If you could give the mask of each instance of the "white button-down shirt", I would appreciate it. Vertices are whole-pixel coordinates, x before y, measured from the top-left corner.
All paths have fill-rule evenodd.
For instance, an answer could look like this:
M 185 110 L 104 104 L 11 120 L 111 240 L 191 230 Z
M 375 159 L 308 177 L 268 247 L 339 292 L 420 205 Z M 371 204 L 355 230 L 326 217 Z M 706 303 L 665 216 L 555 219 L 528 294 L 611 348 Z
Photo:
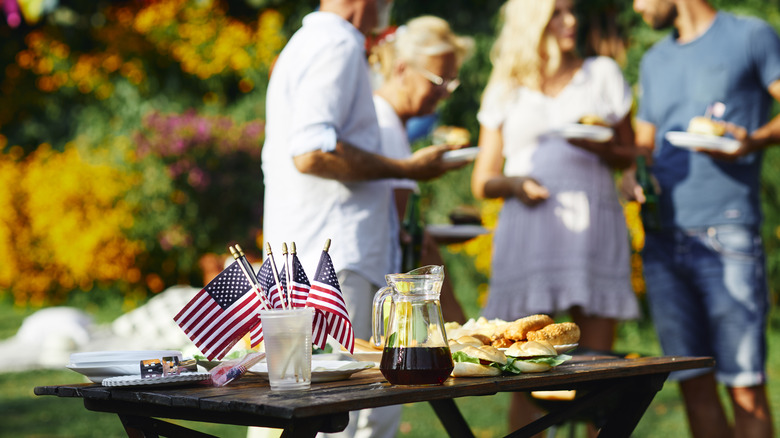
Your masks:
M 348 183 L 302 174 L 294 166 L 293 157 L 314 150 L 332 151 L 337 140 L 371 152 L 381 153 L 380 139 L 364 48 L 365 38 L 353 25 L 335 14 L 316 12 L 305 16 L 301 29 L 296 32 L 278 58 L 268 87 L 266 99 L 266 137 L 262 153 L 262 165 L 265 187 L 263 232 L 265 241 L 279 254 L 282 242 L 296 242 L 299 257 L 309 277 L 313 276 L 326 238 L 332 239 L 330 254 L 337 271 L 348 269 L 359 273 L 375 284 L 384 284 L 384 276 L 392 270 L 391 245 L 396 236 L 391 236 L 392 190 L 387 180 Z

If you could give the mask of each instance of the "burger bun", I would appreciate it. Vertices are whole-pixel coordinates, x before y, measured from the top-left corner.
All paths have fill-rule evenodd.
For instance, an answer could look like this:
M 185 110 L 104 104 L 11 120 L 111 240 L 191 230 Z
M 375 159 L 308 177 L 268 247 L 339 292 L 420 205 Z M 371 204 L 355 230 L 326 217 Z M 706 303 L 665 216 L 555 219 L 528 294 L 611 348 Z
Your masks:
M 455 362 L 451 376 L 456 377 L 482 377 L 497 376 L 501 374 L 501 370 L 495 367 L 488 366 L 469 362 Z
M 544 372 L 550 370 L 552 366 L 545 363 L 540 363 L 530 362 L 522 359 L 527 359 L 537 357 L 556 356 L 557 352 L 551 344 L 545 341 L 529 341 L 525 342 L 518 342 L 509 347 L 506 351 L 506 355 L 519 359 L 514 361 L 512 366 L 524 373 Z
M 457 339 L 456 341 L 461 344 L 469 346 L 479 347 L 485 344 L 481 340 L 474 336 L 466 335 L 467 336 L 462 336 Z
M 702 116 L 698 116 L 691 119 L 687 128 L 688 133 L 717 136 L 723 136 L 726 132 L 725 126 L 721 123 L 714 121 L 710 118 Z
M 551 343 L 544 341 L 528 341 L 526 342 L 517 342 L 513 344 L 505 351 L 505 355 L 515 357 L 520 357 L 524 358 L 546 356 L 556 356 L 557 352 Z
M 513 367 L 520 370 L 523 373 L 531 373 L 546 372 L 552 368 L 549 364 L 541 363 L 537 363 L 520 360 L 518 360 L 513 363 Z
M 465 347 L 461 351 L 469 356 L 482 360 L 497 363 L 503 365 L 507 363 L 506 355 L 501 351 L 494 347 L 485 345 L 478 348 L 470 346 Z

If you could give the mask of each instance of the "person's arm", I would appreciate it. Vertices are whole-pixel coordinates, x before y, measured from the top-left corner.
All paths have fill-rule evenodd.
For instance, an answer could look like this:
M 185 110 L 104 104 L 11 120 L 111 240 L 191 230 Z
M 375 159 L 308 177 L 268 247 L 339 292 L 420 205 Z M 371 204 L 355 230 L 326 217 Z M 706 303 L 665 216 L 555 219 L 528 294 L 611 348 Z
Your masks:
M 419 180 L 426 180 L 435 178 L 450 170 L 462 167 L 468 163 L 462 162 L 444 162 L 442 156 L 445 152 L 454 148 L 448 145 L 436 145 L 423 148 L 415 152 L 409 159 L 397 160 L 363 150 L 343 142 L 337 142 L 335 150 L 331 152 L 316 150 L 298 155 L 293 158 L 297 170 L 305 174 L 342 181 L 359 181 L 388 178 L 401 178 Z
M 629 113 L 616 125 L 613 127 L 615 134 L 611 139 L 605 142 L 597 142 L 573 139 L 569 140 L 571 144 L 586 150 L 596 155 L 610 167 L 616 169 L 626 169 L 633 165 L 635 154 L 635 150 L 634 131 L 631 122 L 631 114 Z
M 753 151 L 764 149 L 770 146 L 780 144 L 780 114 L 778 114 L 766 124 L 756 130 L 747 137 L 746 143 L 749 149 Z M 777 102 L 780 102 L 780 80 L 775 80 L 768 88 L 769 92 Z
M 635 154 L 644 156 L 648 164 L 652 163 L 652 159 L 655 140 L 656 127 L 652 124 L 641 120 L 636 120 L 635 141 L 636 147 Z M 633 165 L 623 172 L 620 185 L 623 196 L 628 200 L 635 200 L 641 203 L 645 203 L 645 197 L 642 188 L 637 184 L 635 175 L 636 167 Z
M 765 149 L 769 147 L 780 143 L 780 113 L 766 124 L 749 134 L 744 127 L 729 123 L 725 123 L 726 130 L 731 133 L 734 138 L 742 143 L 736 151 L 731 153 L 703 150 L 700 152 L 705 152 L 714 158 L 729 161 L 733 161 L 742 156 Z M 776 80 L 768 87 L 768 91 L 776 101 L 780 102 L 780 80 Z
M 473 195 L 478 199 L 516 197 L 528 205 L 535 205 L 547 199 L 549 193 L 546 188 L 530 177 L 508 177 L 503 174 L 503 141 L 500 129 L 495 129 L 480 125 L 479 144 L 480 152 L 475 161 L 471 184 Z

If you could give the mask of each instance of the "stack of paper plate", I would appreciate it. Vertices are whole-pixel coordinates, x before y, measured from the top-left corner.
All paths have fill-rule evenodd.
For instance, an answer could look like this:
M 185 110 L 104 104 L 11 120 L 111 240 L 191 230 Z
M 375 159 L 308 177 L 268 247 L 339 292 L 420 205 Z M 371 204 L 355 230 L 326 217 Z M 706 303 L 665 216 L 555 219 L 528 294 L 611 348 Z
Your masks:
M 138 351 L 106 351 L 74 353 L 70 357 L 70 363 L 65 367 L 84 375 L 92 382 L 100 383 L 107 378 L 119 376 L 140 376 L 140 364 L 141 360 L 158 359 L 174 356 L 182 361 L 182 352 L 174 350 L 140 350 Z

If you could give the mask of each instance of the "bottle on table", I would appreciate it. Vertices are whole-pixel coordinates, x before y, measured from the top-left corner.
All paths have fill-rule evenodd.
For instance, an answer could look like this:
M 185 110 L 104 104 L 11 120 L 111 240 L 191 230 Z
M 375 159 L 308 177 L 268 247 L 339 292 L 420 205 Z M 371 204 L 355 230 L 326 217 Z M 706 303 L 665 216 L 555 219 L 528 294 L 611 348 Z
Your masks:
M 409 196 L 402 226 L 411 241 L 407 243 L 402 243 L 402 259 L 401 272 L 407 272 L 420 267 L 420 261 L 423 237 L 423 227 L 420 219 L 419 204 L 419 194 L 413 191 Z
M 657 188 L 652 182 L 645 156 L 639 155 L 636 159 L 636 181 L 644 192 L 645 200 L 641 207 L 640 217 L 645 231 L 657 231 L 661 229 L 661 219 L 660 202 Z

